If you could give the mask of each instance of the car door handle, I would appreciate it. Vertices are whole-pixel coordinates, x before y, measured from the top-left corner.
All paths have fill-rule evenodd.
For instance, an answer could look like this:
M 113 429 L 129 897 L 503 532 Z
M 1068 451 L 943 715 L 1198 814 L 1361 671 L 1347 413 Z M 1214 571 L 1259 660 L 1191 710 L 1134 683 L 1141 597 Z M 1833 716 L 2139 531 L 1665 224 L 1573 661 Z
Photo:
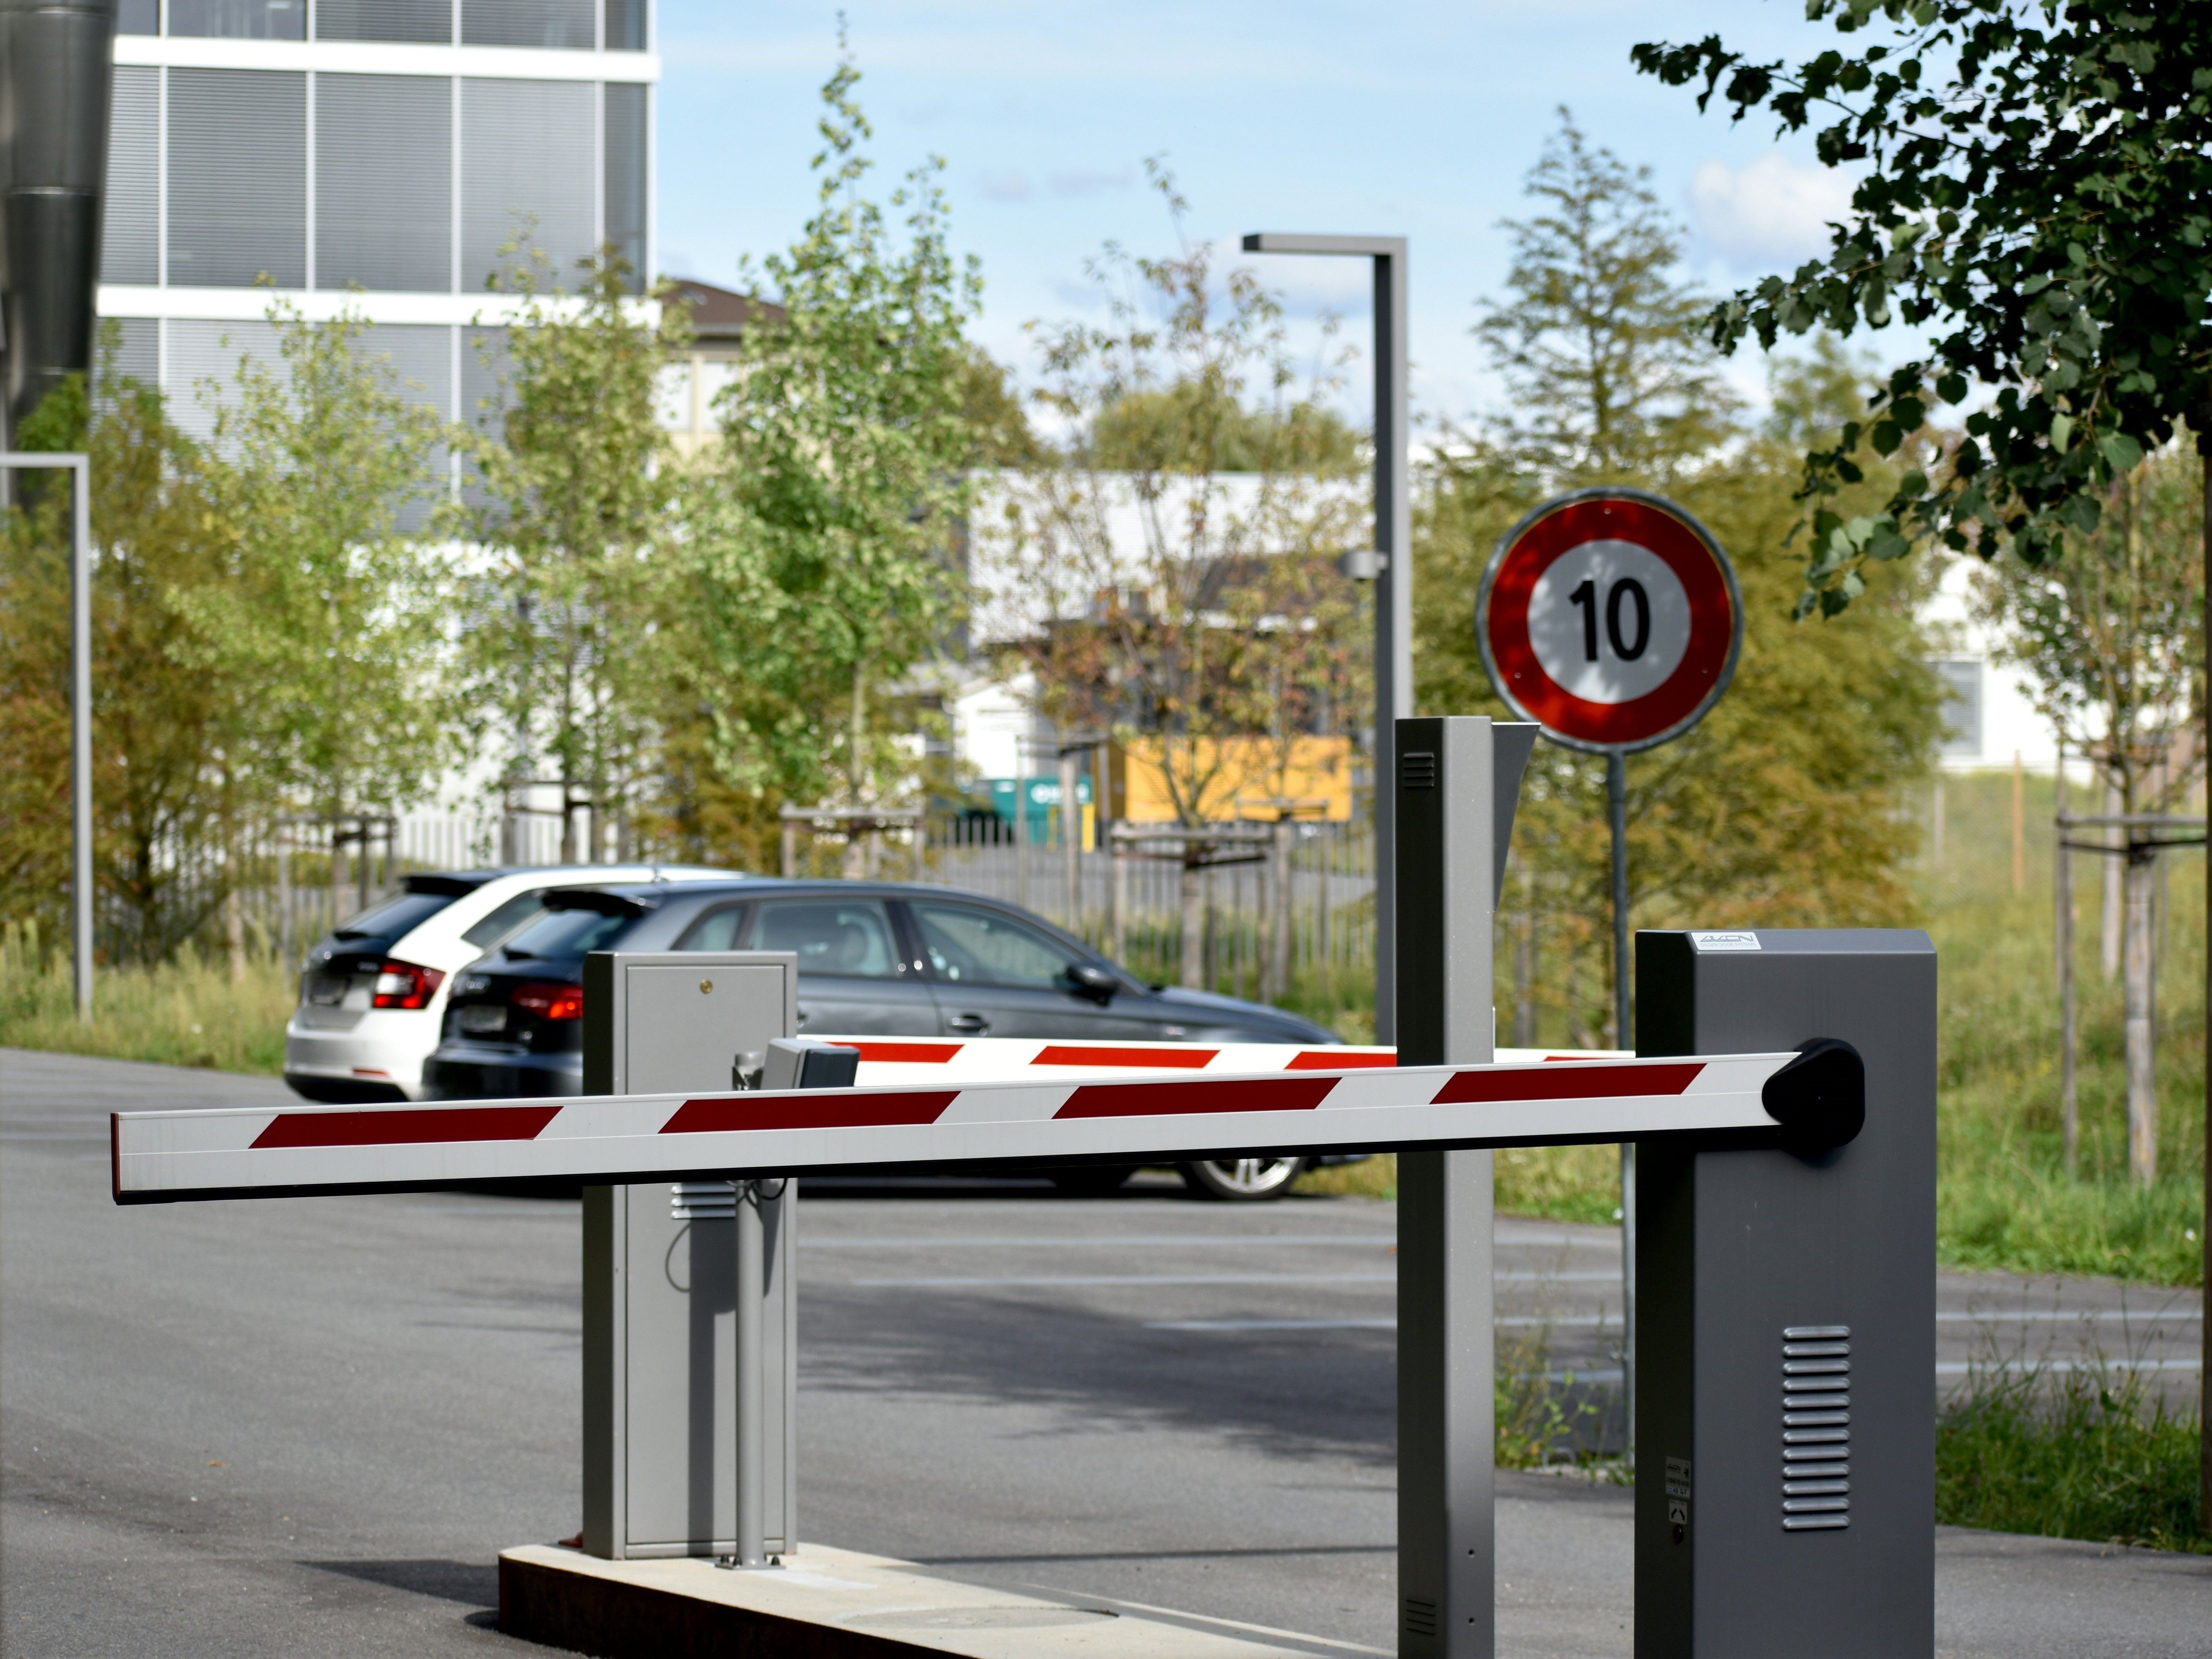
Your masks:
M 801 1029 L 807 1024 L 812 1017 L 812 1011 L 805 1005 L 799 1005 L 796 1010 L 796 1025 Z
M 990 1024 L 988 1018 L 979 1013 L 966 1012 L 952 1016 L 947 1020 L 948 1028 L 959 1034 L 981 1036 L 988 1032 Z

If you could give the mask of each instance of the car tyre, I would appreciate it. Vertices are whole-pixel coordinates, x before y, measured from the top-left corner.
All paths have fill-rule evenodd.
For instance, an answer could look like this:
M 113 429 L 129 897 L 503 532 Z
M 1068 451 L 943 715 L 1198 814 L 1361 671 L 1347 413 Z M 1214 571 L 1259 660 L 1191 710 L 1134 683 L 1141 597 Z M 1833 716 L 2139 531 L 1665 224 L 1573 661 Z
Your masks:
M 1257 1202 L 1278 1200 L 1290 1190 L 1306 1164 L 1303 1158 L 1248 1158 L 1183 1164 L 1178 1167 L 1188 1188 L 1195 1195 L 1215 1200 L 1235 1202 Z
M 1137 1166 L 1102 1165 L 1072 1168 L 1052 1172 L 1050 1178 L 1057 1188 L 1070 1196 L 1103 1197 L 1118 1191 L 1136 1171 Z

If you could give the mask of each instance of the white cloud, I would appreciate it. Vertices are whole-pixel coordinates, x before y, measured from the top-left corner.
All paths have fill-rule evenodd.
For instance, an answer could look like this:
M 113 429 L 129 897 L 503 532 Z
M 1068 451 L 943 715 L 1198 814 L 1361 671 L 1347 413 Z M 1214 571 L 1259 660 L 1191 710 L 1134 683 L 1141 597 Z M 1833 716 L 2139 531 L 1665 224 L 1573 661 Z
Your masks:
M 1053 173 L 1048 179 L 1054 195 L 1063 198 L 1082 197 L 1104 191 L 1127 188 L 1133 181 L 1130 169 L 1124 167 L 1117 170 L 1076 169 Z
M 1798 165 L 1776 150 L 1737 170 L 1711 158 L 1698 167 L 1689 188 L 1693 220 L 1709 244 L 1727 263 L 1741 268 L 1795 264 L 1825 252 L 1830 246 L 1826 223 L 1845 217 L 1856 181 L 1849 175 L 1814 165 Z
M 1026 176 L 1019 171 L 1007 171 L 985 174 L 981 180 L 981 191 L 987 199 L 996 201 L 1016 201 L 1026 199 L 1031 195 L 1031 186 Z

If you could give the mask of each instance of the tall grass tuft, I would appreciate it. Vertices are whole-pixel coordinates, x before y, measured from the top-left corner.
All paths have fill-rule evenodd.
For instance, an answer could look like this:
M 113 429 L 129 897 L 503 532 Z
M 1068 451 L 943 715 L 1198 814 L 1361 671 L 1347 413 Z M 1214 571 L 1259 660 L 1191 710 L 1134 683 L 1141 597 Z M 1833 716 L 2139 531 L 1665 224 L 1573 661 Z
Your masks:
M 248 957 L 245 979 L 234 983 L 226 961 L 203 958 L 188 946 L 175 962 L 156 967 L 101 967 L 95 975 L 93 1023 L 81 1025 L 76 1015 L 73 975 L 66 953 L 45 948 L 34 927 L 9 923 L 0 933 L 0 1045 L 270 1075 L 282 1073 L 284 1024 L 297 999 L 297 981 L 288 967 L 270 957 Z
M 1936 1443 L 1936 1517 L 1942 1522 L 2013 1532 L 2212 1553 L 2212 1533 L 2198 1505 L 2198 1427 L 2194 1413 L 2172 1411 L 2139 1373 L 2113 1363 L 2062 1372 L 1998 1359 L 1973 1371 L 1939 1419 Z

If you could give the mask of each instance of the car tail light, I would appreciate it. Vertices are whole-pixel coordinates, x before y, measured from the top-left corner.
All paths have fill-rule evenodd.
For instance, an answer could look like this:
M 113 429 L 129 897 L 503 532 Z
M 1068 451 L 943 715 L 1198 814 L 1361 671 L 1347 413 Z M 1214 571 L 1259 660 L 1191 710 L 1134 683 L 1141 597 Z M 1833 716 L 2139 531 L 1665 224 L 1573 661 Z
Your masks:
M 426 1007 L 446 978 L 443 971 L 389 958 L 380 963 L 374 986 L 372 1007 L 380 1009 L 420 1010 Z
M 547 1021 L 580 1020 L 583 1011 L 583 991 L 580 986 L 548 982 L 526 982 L 514 991 L 510 999 L 512 1005 Z

